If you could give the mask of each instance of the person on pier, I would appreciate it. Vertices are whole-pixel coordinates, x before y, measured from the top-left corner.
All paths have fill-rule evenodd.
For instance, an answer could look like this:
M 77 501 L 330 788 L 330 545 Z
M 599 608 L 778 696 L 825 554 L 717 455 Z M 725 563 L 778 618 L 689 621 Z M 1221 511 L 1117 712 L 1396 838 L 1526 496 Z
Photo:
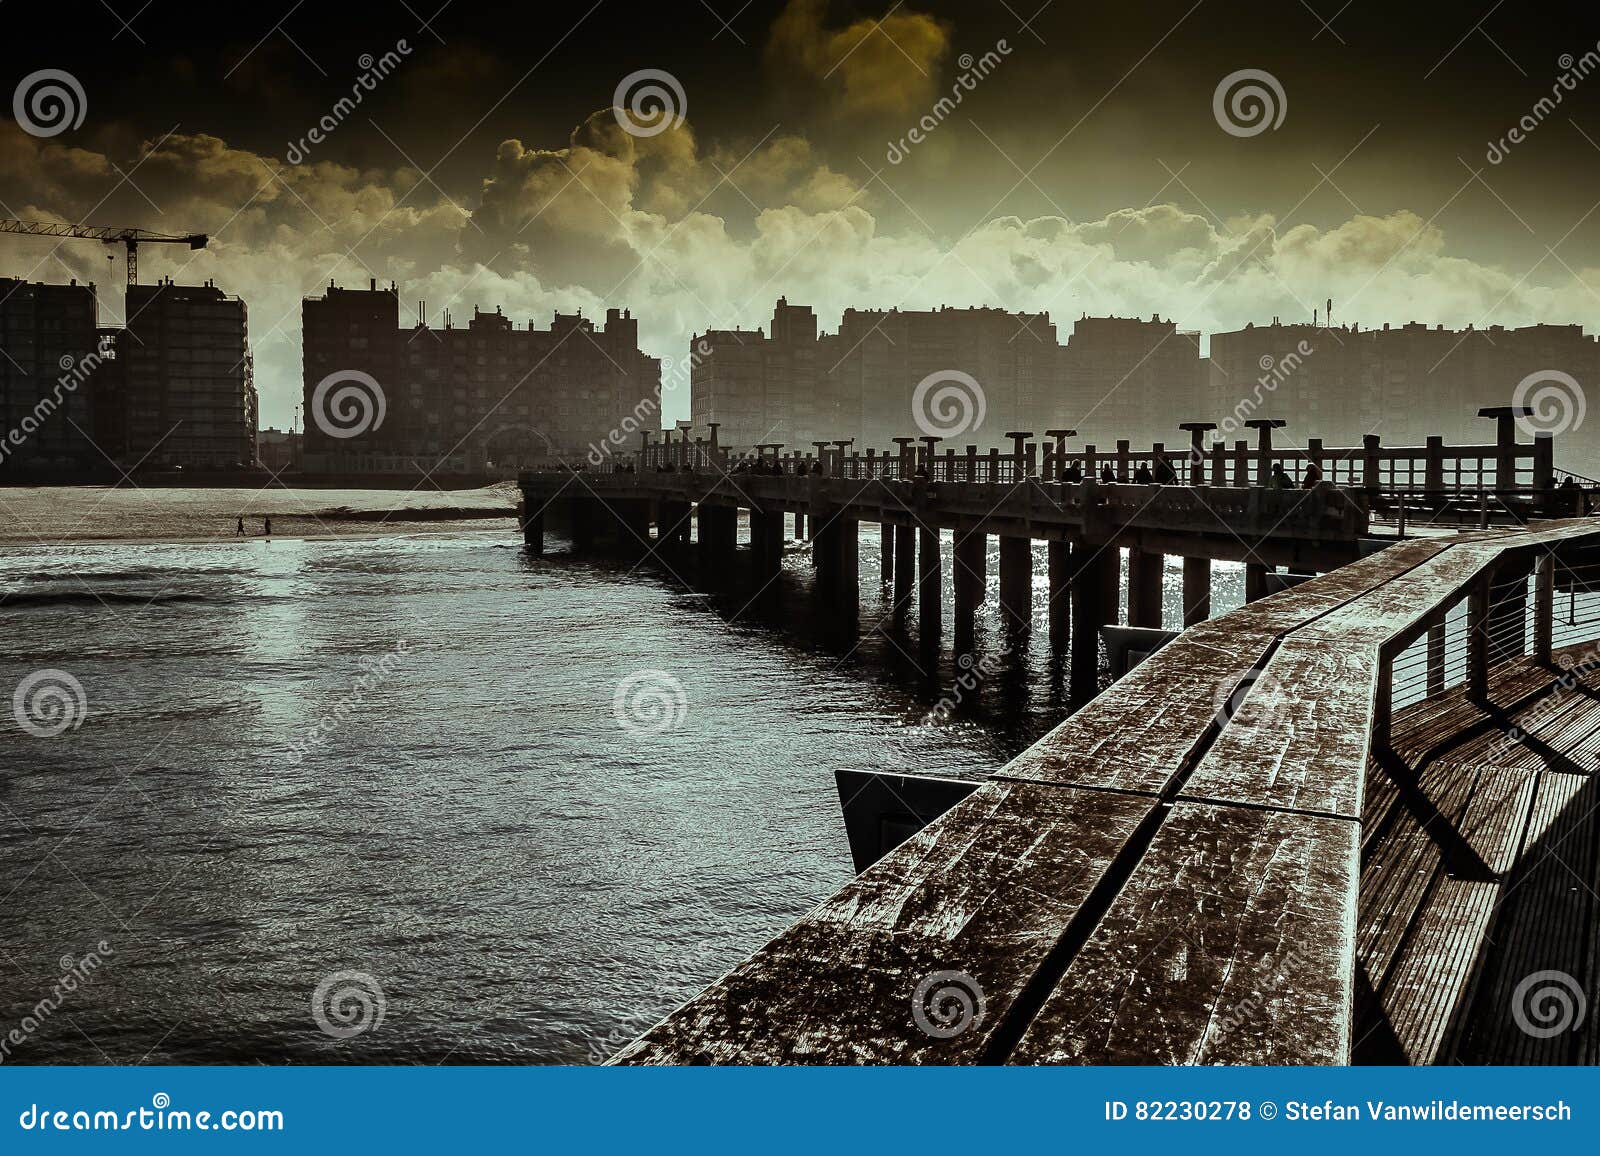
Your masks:
M 1150 469 L 1142 462 L 1136 470 L 1133 480 L 1135 484 L 1142 485 L 1151 485 L 1155 484 L 1155 479 Z

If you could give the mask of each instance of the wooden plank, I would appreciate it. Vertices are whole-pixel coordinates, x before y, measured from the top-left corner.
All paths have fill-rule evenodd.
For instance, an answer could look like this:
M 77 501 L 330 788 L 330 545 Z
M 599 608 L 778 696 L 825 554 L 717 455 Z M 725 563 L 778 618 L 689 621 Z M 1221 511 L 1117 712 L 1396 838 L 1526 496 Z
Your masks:
M 1217 619 L 1190 628 L 1160 652 L 1159 661 L 1147 661 L 1040 740 L 998 774 L 1009 779 L 1161 793 L 1207 735 L 1220 708 L 1224 707 L 1282 634 L 1336 608 L 1446 550 L 1451 540 L 1427 540 L 1401 544 Z
M 1502 890 L 1502 879 L 1515 863 L 1532 801 L 1537 776 L 1533 772 L 1443 764 L 1429 768 L 1435 785 L 1442 783 L 1453 797 L 1465 799 L 1457 818 L 1453 804 L 1429 818 L 1407 812 L 1407 823 L 1385 840 L 1392 861 L 1403 858 L 1393 853 L 1403 843 L 1410 850 L 1410 881 L 1425 880 L 1425 888 L 1407 887 L 1407 894 L 1423 894 L 1416 907 L 1386 912 L 1390 927 L 1403 930 L 1403 935 L 1373 935 L 1379 889 L 1367 887 L 1388 865 L 1373 861 L 1364 870 L 1358 946 L 1371 941 L 1375 950 L 1358 955 L 1375 989 L 1369 1005 L 1358 1009 L 1358 1038 L 1366 1038 L 1381 1021 L 1401 1054 L 1370 1056 L 1376 1062 L 1438 1063 L 1449 1054 L 1463 1024 L 1471 985 L 1483 962 L 1491 917 Z
M 1227 802 L 1320 812 L 1352 819 L 1360 818 L 1377 666 L 1375 648 L 1366 645 L 1347 648 L 1297 642 L 1299 634 L 1292 634 L 1253 682 L 1224 729 L 1177 796 L 1181 799 Z
M 1044 962 L 1087 897 L 1153 807 L 1153 801 L 1129 795 L 992 781 L 872 867 L 735 970 L 619 1054 L 617 1063 L 651 1063 L 975 1063 L 1026 982 Z M 970 993 L 982 992 L 982 1016 L 951 1038 L 939 1038 L 920 1029 L 912 1005 L 920 984 L 944 973 L 961 973 Z M 929 995 L 948 985 L 936 979 Z
M 1600 779 L 1541 771 L 1525 842 L 1495 922 L 1482 982 L 1476 992 L 1459 1058 L 1470 1063 L 1575 1063 L 1584 1057 L 1593 1019 L 1586 1020 L 1584 1030 L 1543 1035 L 1525 1030 L 1525 1023 L 1541 1028 L 1535 992 L 1555 989 L 1540 974 L 1561 973 L 1582 985 L 1597 914 L 1591 892 L 1596 872 L 1596 807 L 1600 805 Z
M 1177 803 L 1142 861 L 1022 1038 L 1011 1062 L 1121 1064 L 1323 1064 L 1348 1062 L 1358 825 L 1348 821 L 1251 809 Z

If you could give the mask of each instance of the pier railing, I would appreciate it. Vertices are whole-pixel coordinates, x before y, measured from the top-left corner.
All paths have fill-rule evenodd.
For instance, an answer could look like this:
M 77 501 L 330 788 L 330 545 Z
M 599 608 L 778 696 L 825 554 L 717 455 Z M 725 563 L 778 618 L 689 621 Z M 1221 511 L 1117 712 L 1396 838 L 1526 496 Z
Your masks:
M 1028 479 L 1050 482 L 1096 481 L 1137 484 L 1310 487 L 1321 481 L 1364 495 L 1375 509 L 1421 515 L 1438 509 L 1553 495 L 1559 482 L 1565 491 L 1596 493 L 1596 482 L 1554 469 L 1552 435 L 1538 431 L 1529 441 L 1518 440 L 1518 422 L 1532 411 L 1507 407 L 1480 411 L 1498 424 L 1494 442 L 1447 445 L 1441 437 L 1429 437 L 1423 446 L 1387 446 L 1377 434 L 1366 435 L 1358 446 L 1325 445 L 1319 437 L 1291 447 L 1273 443 L 1280 420 L 1250 419 L 1256 442 L 1213 440 L 1216 423 L 1183 423 L 1191 444 L 1136 448 L 1126 439 L 1109 446 L 1067 444 L 1076 431 L 1051 429 L 1041 440 L 1030 430 L 1005 434 L 1010 446 L 951 445 L 934 435 L 896 437 L 892 447 L 858 447 L 850 440 L 813 441 L 809 450 L 767 443 L 734 452 L 720 446 L 714 424 L 708 438 L 684 429 L 645 434 L 639 452 L 612 460 L 610 467 L 641 472 L 675 470 L 829 475 L 854 480 L 921 477 L 933 481 L 1015 484 Z

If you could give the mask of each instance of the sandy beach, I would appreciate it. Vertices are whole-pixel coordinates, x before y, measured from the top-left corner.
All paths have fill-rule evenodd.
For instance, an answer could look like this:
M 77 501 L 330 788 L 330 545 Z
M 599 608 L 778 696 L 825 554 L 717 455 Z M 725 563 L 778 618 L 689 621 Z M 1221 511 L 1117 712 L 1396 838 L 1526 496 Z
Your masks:
M 454 532 L 512 527 L 519 497 L 515 484 L 505 482 L 477 489 L 452 491 L 335 489 L 232 488 L 36 487 L 0 488 L 0 544 L 30 545 L 81 542 L 210 542 L 238 539 L 238 520 L 243 519 L 245 538 L 261 538 L 269 517 L 274 538 L 338 538 L 421 532 Z

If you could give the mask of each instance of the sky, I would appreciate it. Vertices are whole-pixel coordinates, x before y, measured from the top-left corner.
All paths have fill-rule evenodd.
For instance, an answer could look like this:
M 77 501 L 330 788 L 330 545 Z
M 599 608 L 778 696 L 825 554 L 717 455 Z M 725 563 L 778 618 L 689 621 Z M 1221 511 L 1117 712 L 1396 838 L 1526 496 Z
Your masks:
M 1600 11 L 1594 5 L 1473 2 L 1406 6 L 1365 0 L 1187 0 L 1090 6 L 1059 0 L 848 2 L 844 0 L 595 0 L 518 6 L 426 0 L 332 6 L 282 1 L 205 10 L 171 0 L 68 0 L 11 14 L 1 51 L 0 216 L 210 233 L 208 249 L 141 248 L 140 277 L 215 282 L 248 303 L 263 426 L 287 427 L 301 395 L 299 301 L 327 286 L 397 282 L 405 324 L 425 299 L 429 321 L 465 323 L 475 307 L 548 326 L 552 312 L 631 307 L 647 351 L 667 359 L 668 380 L 698 331 L 767 325 L 776 298 L 813 305 L 828 330 L 846 307 L 985 305 L 1051 313 L 1064 337 L 1081 314 L 1162 315 L 1203 334 L 1272 320 L 1306 320 L 1331 297 L 1337 323 L 1600 324 Z M 0 236 L 0 275 L 97 281 L 105 324 L 121 319 L 122 264 L 97 243 Z M 665 395 L 666 418 L 688 416 L 686 388 Z M 67 96 L 63 107 L 26 99 L 52 86 Z

